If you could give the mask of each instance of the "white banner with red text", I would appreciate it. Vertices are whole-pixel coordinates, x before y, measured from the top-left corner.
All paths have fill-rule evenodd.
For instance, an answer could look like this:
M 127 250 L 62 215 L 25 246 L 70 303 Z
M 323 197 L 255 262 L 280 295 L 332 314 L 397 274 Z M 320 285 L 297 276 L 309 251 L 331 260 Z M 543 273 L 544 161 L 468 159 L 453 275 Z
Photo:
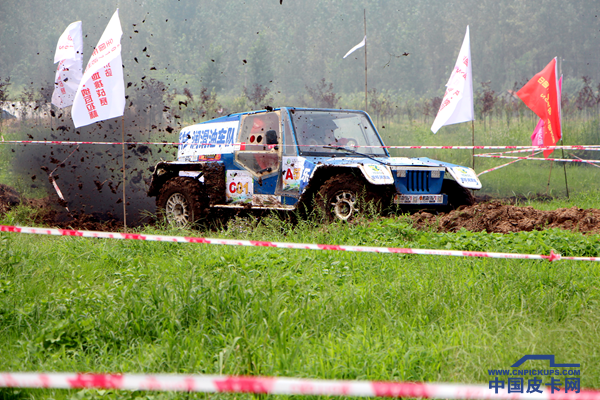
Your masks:
M 108 24 L 89 61 L 74 99 L 72 114 L 74 124 L 76 128 L 123 115 L 125 104 L 125 92 L 120 42 L 122 33 L 117 9 Z

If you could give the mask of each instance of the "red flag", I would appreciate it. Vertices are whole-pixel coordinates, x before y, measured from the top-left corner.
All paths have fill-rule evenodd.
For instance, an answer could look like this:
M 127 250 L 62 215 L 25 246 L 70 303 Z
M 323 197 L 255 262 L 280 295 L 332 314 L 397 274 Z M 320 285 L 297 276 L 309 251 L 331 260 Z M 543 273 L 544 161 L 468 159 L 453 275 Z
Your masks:
M 561 129 L 560 106 L 560 94 L 558 90 L 558 83 L 556 67 L 556 58 L 554 58 L 541 72 L 537 74 L 525 85 L 516 93 L 528 107 L 544 122 L 543 133 L 543 146 L 555 146 L 562 136 Z M 552 150 L 544 150 L 544 156 L 547 157 L 554 151 Z
M 543 134 L 544 120 L 540 119 L 533 132 L 531 136 L 532 144 L 532 146 L 536 146 L 540 147 L 544 145 L 543 142 Z M 561 97 L 562 89 L 562 76 L 561 76 L 558 82 L 559 88 L 559 98 Z

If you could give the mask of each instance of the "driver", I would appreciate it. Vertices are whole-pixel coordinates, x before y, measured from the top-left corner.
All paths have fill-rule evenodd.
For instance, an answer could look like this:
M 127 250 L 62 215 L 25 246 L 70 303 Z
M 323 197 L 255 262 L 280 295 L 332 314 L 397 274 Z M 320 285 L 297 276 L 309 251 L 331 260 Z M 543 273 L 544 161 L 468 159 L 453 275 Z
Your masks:
M 300 128 L 298 132 L 299 144 L 302 145 L 308 145 L 307 150 L 311 152 L 328 152 L 332 149 L 323 148 L 323 146 L 338 146 L 339 144 L 335 134 L 335 131 L 339 128 L 335 122 L 329 118 L 323 118 L 321 119 L 307 119 L 300 124 Z
M 325 120 L 322 124 L 318 124 L 317 127 L 320 133 L 321 140 L 324 145 L 333 146 L 338 146 L 338 140 L 335 135 L 335 130 L 339 128 L 334 122 L 330 120 Z

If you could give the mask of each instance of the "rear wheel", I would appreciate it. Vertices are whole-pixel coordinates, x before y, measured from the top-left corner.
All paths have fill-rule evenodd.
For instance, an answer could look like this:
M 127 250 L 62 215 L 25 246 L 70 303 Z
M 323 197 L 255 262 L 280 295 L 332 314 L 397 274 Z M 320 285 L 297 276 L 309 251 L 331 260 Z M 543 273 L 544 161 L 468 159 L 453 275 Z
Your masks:
M 162 187 L 156 200 L 158 209 L 164 216 L 169 224 L 179 227 L 185 227 L 190 225 L 197 221 L 202 215 L 204 209 L 208 204 L 203 187 L 197 180 L 187 177 L 176 177 L 167 181 Z
M 446 207 L 446 211 L 450 211 L 458 208 L 461 206 L 469 206 L 475 204 L 475 198 L 470 190 L 463 187 L 455 181 L 449 179 L 445 179 L 442 184 L 441 192 L 447 195 L 448 199 L 448 204 Z
M 351 220 L 356 216 L 365 212 L 367 208 L 366 204 L 372 204 L 375 208 L 377 212 L 381 212 L 381 196 L 374 192 L 363 179 L 350 174 L 341 174 L 328 179 L 321 187 L 316 196 L 316 203 L 319 208 L 330 221 L 336 220 L 345 221 Z

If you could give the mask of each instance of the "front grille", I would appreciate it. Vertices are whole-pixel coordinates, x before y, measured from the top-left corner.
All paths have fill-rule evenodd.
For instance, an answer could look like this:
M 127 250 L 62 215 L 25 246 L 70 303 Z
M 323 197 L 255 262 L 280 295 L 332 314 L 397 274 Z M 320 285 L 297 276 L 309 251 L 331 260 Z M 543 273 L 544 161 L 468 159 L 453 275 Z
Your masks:
M 430 171 L 416 170 L 418 171 L 408 170 L 406 175 L 407 181 L 406 185 L 409 192 L 422 192 L 429 193 L 430 177 Z

